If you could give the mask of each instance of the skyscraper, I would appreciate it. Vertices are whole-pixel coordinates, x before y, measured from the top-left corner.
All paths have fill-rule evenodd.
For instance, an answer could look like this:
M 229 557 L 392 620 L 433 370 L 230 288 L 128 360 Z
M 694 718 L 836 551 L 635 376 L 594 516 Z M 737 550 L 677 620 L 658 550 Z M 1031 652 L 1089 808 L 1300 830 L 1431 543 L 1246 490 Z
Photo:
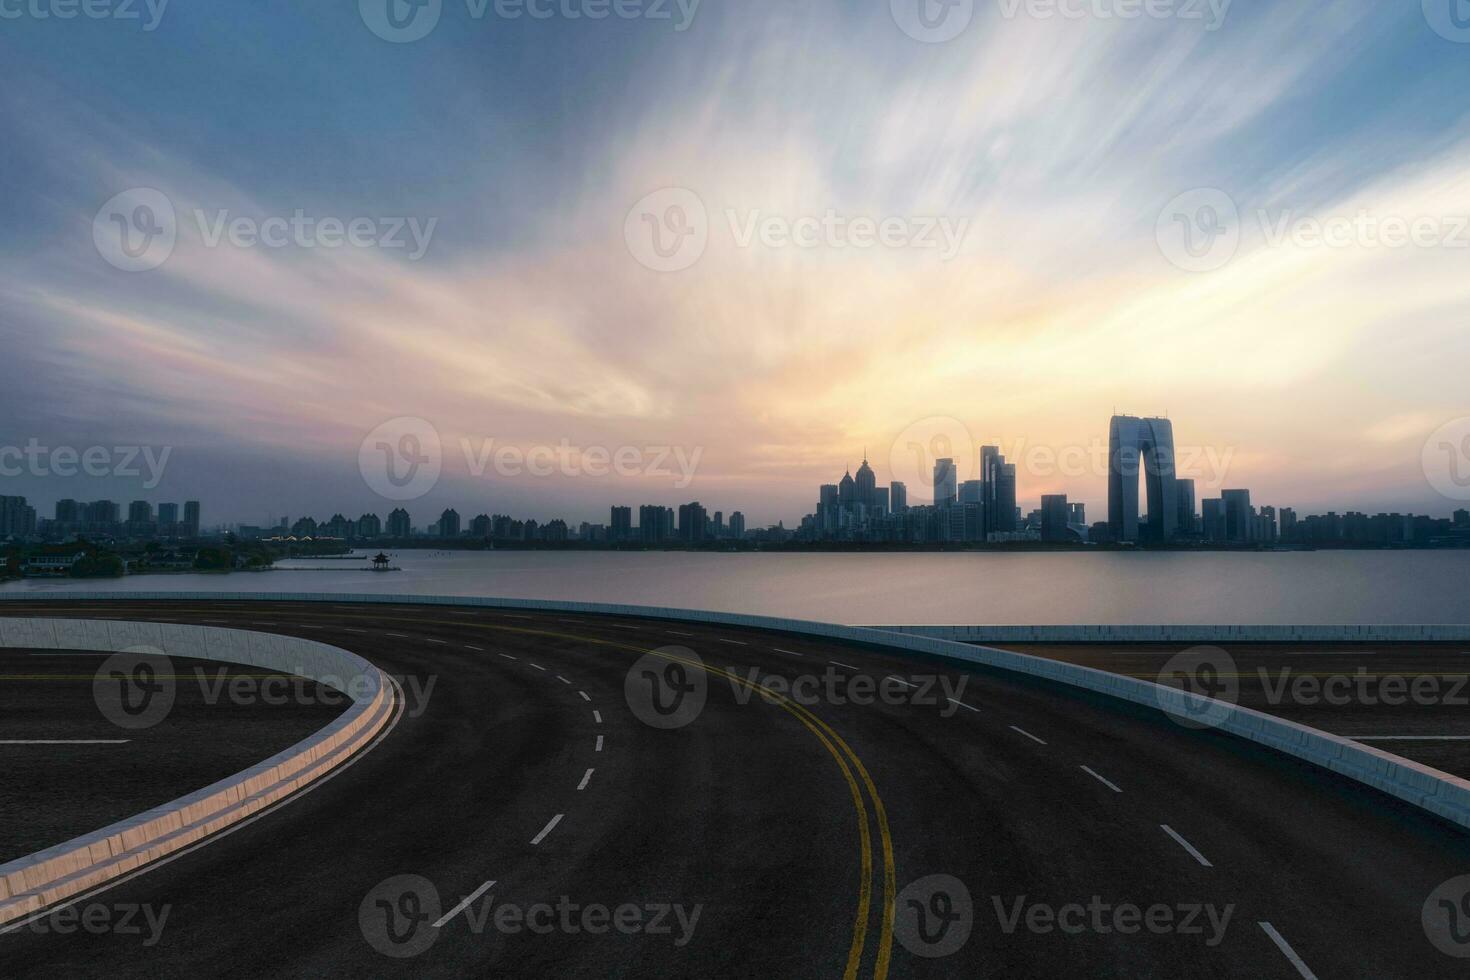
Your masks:
M 1191 479 L 1176 479 L 1176 485 L 1177 527 L 1180 533 L 1189 534 L 1194 534 L 1196 522 L 1195 511 L 1196 504 L 1195 495 L 1195 481 Z
M 1041 500 L 1041 536 L 1044 541 L 1053 542 L 1062 542 L 1072 539 L 1068 526 L 1071 514 L 1066 495 L 1042 495 Z
M 613 506 L 611 510 L 609 532 L 611 540 L 615 542 L 624 542 L 632 539 L 632 506 Z
M 1017 526 L 1016 487 L 1016 468 L 1014 464 L 1004 463 L 998 469 L 994 484 L 995 515 L 987 519 L 993 526 L 993 530 L 1000 533 L 1010 533 L 1015 531 Z
M 933 485 L 934 505 L 941 507 L 947 507 L 956 501 L 957 489 L 957 472 L 953 458 L 941 458 L 936 460 L 933 470 Z
M 908 511 L 906 484 L 900 481 L 891 481 L 889 488 L 889 503 L 890 511 L 895 514 L 902 514 Z
M 461 518 L 457 511 L 451 508 L 444 511 L 437 523 L 438 534 L 440 538 L 456 538 L 460 535 L 461 525 Z
M 708 535 L 708 516 L 704 507 L 697 501 L 679 506 L 679 538 L 688 543 L 697 543 L 705 540 Z
M 1223 490 L 1221 495 L 1224 521 L 1224 540 L 1233 543 L 1245 543 L 1253 538 L 1253 521 L 1255 516 L 1250 500 L 1250 491 L 1242 489 Z
M 745 517 L 741 511 L 735 511 L 730 515 L 729 522 L 729 532 L 731 537 L 736 540 L 743 539 L 746 529 L 746 524 Z
M 1178 526 L 1177 483 L 1175 473 L 1175 456 L 1172 424 L 1168 419 L 1113 416 L 1110 427 L 1108 490 L 1109 522 L 1113 538 L 1121 542 L 1151 541 L 1164 543 L 1173 537 Z M 1139 473 L 1144 475 L 1148 513 L 1147 525 L 1139 526 Z
M 201 521 L 200 501 L 185 501 L 182 534 L 189 537 L 198 537 L 200 533 Z
M 395 539 L 407 539 L 412 537 L 412 522 L 409 514 L 404 508 L 396 508 L 390 514 L 387 521 L 387 532 L 389 537 Z
M 865 455 L 854 479 L 855 502 L 869 508 L 875 506 L 875 497 L 876 479 Z

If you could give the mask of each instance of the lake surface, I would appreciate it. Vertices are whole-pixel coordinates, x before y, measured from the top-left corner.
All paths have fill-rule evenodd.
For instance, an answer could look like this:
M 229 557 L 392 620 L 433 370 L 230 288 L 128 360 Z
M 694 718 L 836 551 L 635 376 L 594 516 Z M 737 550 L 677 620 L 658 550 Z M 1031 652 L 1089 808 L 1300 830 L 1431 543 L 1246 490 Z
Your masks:
M 351 562 L 300 559 L 263 573 L 154 575 L 95 581 L 25 580 L 0 587 L 3 592 L 128 591 L 348 592 L 556 599 L 694 608 L 863 624 L 1043 624 L 1470 624 L 1470 549 L 1458 551 L 1221 553 L 696 554 L 673 552 L 400 552 L 392 555 L 401 572 L 374 574 Z

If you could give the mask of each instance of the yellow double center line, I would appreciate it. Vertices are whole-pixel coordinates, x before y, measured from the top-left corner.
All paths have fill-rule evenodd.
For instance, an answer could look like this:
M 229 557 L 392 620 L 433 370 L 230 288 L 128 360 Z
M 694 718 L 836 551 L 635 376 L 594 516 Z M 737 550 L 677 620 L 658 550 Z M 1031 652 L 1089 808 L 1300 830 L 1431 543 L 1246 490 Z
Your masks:
M 475 628 L 555 638 L 616 648 L 680 663 L 726 679 L 771 701 L 788 712 L 812 732 L 836 761 L 849 788 L 858 820 L 860 840 L 861 877 L 859 899 L 844 980 L 856 980 L 862 964 L 871 915 L 873 859 L 868 813 L 862 790 L 866 789 L 872 801 L 882 850 L 884 893 L 876 960 L 873 974 L 874 980 L 886 980 L 891 960 L 895 905 L 896 877 L 892 841 L 885 808 L 868 771 L 852 748 L 825 722 L 804 706 L 768 688 L 717 667 L 662 651 L 620 642 L 552 631 L 492 624 L 456 622 L 436 620 L 440 625 Z M 397 622 L 421 622 L 397 618 Z
M 546 637 L 610 647 L 658 657 L 690 666 L 726 679 L 766 699 L 790 713 L 817 738 L 835 760 L 849 788 L 859 825 L 861 876 L 859 901 L 843 980 L 857 980 L 866 948 L 873 902 L 873 869 L 872 836 L 863 789 L 871 800 L 882 851 L 884 893 L 873 980 L 886 980 L 890 968 L 895 910 L 896 876 L 892 842 L 886 810 L 871 776 L 853 749 L 823 720 L 801 704 L 777 692 L 725 670 L 670 653 L 616 641 L 538 629 L 472 622 L 404 617 L 362 616 L 373 623 L 390 622 L 420 624 L 431 623 L 458 629 L 471 628 Z M 293 612 L 295 616 L 334 619 L 351 618 L 340 613 Z M 205 610 L 210 616 L 238 610 Z M 169 611 L 178 614 L 185 611 L 175 608 Z

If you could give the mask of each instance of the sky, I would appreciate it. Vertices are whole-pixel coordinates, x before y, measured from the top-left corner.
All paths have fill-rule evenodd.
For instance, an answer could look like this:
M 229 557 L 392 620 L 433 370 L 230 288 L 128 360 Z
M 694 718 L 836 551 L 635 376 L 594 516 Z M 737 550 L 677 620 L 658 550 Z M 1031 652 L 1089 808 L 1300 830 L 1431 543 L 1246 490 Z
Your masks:
M 424 524 L 444 509 L 605 522 L 608 505 L 688 501 L 791 527 L 866 452 L 881 483 L 901 478 L 919 503 L 933 455 L 955 455 L 964 479 L 979 444 L 998 444 L 1017 463 L 1020 502 L 1063 491 L 1105 517 L 1104 444 L 1113 412 L 1168 416 L 1200 498 L 1247 486 L 1258 505 L 1448 513 L 1460 506 L 1431 462 L 1441 447 L 1459 447 L 1470 467 L 1470 117 L 1470 26 L 1451 18 L 1452 1 L 852 0 L 375 0 L 227 5 L 104 0 L 68 19 L 68 0 L 0 0 L 0 492 L 28 495 L 45 517 L 57 497 L 204 501 L 204 523 L 408 508 Z M 66 464 L 100 446 L 89 473 Z

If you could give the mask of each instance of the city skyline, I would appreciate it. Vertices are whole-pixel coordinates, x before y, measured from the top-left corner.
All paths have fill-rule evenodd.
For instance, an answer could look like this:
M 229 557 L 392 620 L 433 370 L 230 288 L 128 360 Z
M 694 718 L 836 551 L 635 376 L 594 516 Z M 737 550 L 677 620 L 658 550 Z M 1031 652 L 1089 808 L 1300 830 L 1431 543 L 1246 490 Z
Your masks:
M 989 488 L 1001 475 L 990 468 L 1002 466 L 1012 506 L 1019 514 L 1044 509 L 1046 498 L 1061 496 L 1124 528 L 1148 511 L 1145 498 L 1157 492 L 1161 507 L 1151 512 L 1164 526 L 1151 531 L 1168 539 L 1179 519 L 1160 515 L 1184 514 L 1183 505 L 1174 502 L 1175 462 L 1187 455 L 1192 461 L 1178 473 L 1188 485 L 1189 503 L 1196 518 L 1203 515 L 1200 505 L 1211 494 L 1220 499 L 1236 485 L 1251 485 L 1259 499 L 1281 499 L 1230 471 L 1235 450 L 1176 453 L 1171 420 L 1165 417 L 1141 417 L 1115 414 L 1109 423 L 1109 441 L 1072 445 L 1059 451 L 1049 447 L 1025 447 L 1024 439 L 1011 444 L 1023 447 L 1023 459 L 1044 459 L 1043 475 L 1037 478 L 1001 451 L 1003 447 L 971 443 L 962 447 L 969 464 L 944 459 L 952 467 L 946 478 L 951 498 L 966 504 L 980 501 L 963 499 L 968 485 L 973 494 L 982 484 Z M 650 502 L 675 508 L 695 496 L 720 500 L 715 509 L 748 513 L 751 526 L 795 526 L 813 510 L 798 505 L 788 512 L 758 494 L 726 501 L 727 492 L 716 499 L 699 492 L 699 477 L 695 473 L 688 488 L 618 492 L 619 478 L 583 478 L 597 487 L 598 497 L 585 504 L 558 510 L 554 505 L 519 509 L 512 503 L 521 495 L 505 489 L 516 477 L 500 477 L 489 487 L 483 475 L 457 496 L 451 487 L 464 485 L 444 477 L 414 502 L 422 515 L 460 507 L 492 513 L 517 513 L 537 521 L 564 520 L 573 525 L 606 521 L 609 506 Z M 259 516 L 217 511 L 207 527 L 274 526 L 280 514 L 307 516 L 337 512 L 375 512 L 387 498 L 373 490 L 373 480 L 361 480 L 361 489 L 320 506 L 284 502 L 277 506 L 252 505 Z M 1435 493 L 1441 505 L 1418 510 L 1356 500 L 1332 506 L 1295 503 L 1287 509 L 1303 513 L 1417 513 L 1444 517 L 1459 509 L 1464 501 Z M 17 490 L 4 496 L 25 499 L 41 521 L 53 510 L 57 520 L 66 520 L 59 508 L 70 503 L 72 508 L 94 502 L 123 506 L 106 495 L 35 497 L 18 491 L 25 480 L 10 476 L 2 486 Z M 1119 423 L 1131 427 L 1123 439 L 1139 481 L 1133 513 L 1112 512 L 1113 501 L 1119 498 L 1115 462 L 1120 444 Z M 924 477 L 922 470 L 930 464 L 906 460 L 902 465 L 889 467 L 885 474 L 903 469 L 910 480 L 888 479 L 910 493 L 918 490 L 914 503 L 928 503 L 937 497 L 937 470 Z M 930 419 L 910 429 L 938 444 L 953 445 L 957 435 L 969 430 L 955 419 Z M 1167 447 L 1170 458 L 1166 491 L 1152 480 L 1148 449 L 1161 443 Z M 121 499 L 130 507 L 143 503 L 166 508 L 179 496 L 157 488 L 140 494 L 124 494 Z M 864 448 L 858 469 L 865 501 L 879 480 Z M 63 480 L 68 486 L 93 487 L 110 482 L 106 477 L 74 477 Z M 994 491 L 986 489 L 992 516 L 986 520 L 987 532 L 1007 530 L 996 525 Z M 1101 495 L 1084 497 L 1069 488 L 1074 485 L 1095 486 L 1102 483 Z M 1084 476 L 1065 478 L 1054 475 L 1070 466 L 1089 470 Z M 1217 468 L 1211 479 L 1200 480 L 1195 467 Z M 1164 436 L 1140 436 L 1134 430 L 1151 432 L 1152 425 L 1162 425 Z M 904 456 L 902 437 L 891 453 L 895 462 Z M 1124 530 L 1121 540 L 1138 541 L 1139 532 Z M 536 482 L 546 478 L 521 474 L 521 479 Z M 823 484 L 823 488 L 839 492 L 841 484 Z M 849 465 L 843 482 L 854 480 Z M 443 452 L 443 463 L 452 458 L 452 451 Z M 166 460 L 174 458 L 171 451 L 160 454 Z M 933 445 L 923 447 L 922 452 L 933 452 Z M 196 509 L 199 501 L 189 501 Z
M 770 501 L 762 521 L 803 512 L 812 483 L 926 416 L 966 420 L 977 444 L 1071 446 L 1111 407 L 1189 419 L 1197 445 L 1241 448 L 1233 465 L 1259 493 L 1319 510 L 1360 504 L 1422 512 L 1438 506 L 1415 461 L 1431 432 L 1469 414 L 1461 373 L 1470 340 L 1452 312 L 1470 302 L 1461 248 L 1386 245 L 1375 230 L 1396 220 L 1470 215 L 1470 123 L 1444 92 L 1464 89 L 1470 62 L 1410 4 L 1306 3 L 1285 11 L 1234 4 L 1222 29 L 1153 18 L 1084 24 L 980 12 L 964 34 L 942 45 L 906 38 L 886 10 L 820 1 L 765 16 L 705 3 L 689 27 L 604 21 L 637 52 L 555 24 L 447 22 L 417 45 L 386 45 L 347 4 L 293 17 L 249 16 L 254 45 L 179 4 L 153 33 L 120 34 L 103 24 L 11 22 L 4 41 L 13 71 L 0 102 L 11 136 L 0 222 L 0 332 L 12 366 L 0 402 L 16 443 L 173 446 L 168 485 L 237 520 L 260 520 L 262 509 L 322 510 L 354 493 L 356 446 L 381 421 L 408 414 L 433 421 L 448 446 L 492 438 L 515 445 L 703 447 L 701 497 Z M 93 226 L 112 198 L 138 187 L 158 190 L 177 216 L 177 243 L 159 268 L 128 273 L 99 254 Z M 631 255 L 625 227 L 649 194 L 688 189 L 707 215 L 708 248 L 689 269 L 659 272 Z M 957 248 L 790 246 L 763 231 L 832 212 L 847 219 L 946 220 L 968 229 Z M 429 247 L 351 247 L 265 246 L 215 229 L 297 216 L 417 223 Z M 1204 211 L 1170 206 L 1213 188 L 1237 213 L 1234 257 L 1217 269 L 1181 268 L 1159 234 Z M 592 517 L 608 488 L 550 479 L 490 487 L 518 512 L 543 504 Z M 539 64 L 596 65 L 613 89 L 641 94 L 589 108 L 577 77 L 558 73 L 529 88 L 514 58 L 485 57 L 534 43 Z M 385 57 L 407 91 L 434 91 L 456 77 L 456 125 L 428 127 L 418 103 L 341 80 L 379 77 Z M 446 468 L 443 505 L 485 491 L 457 462 Z M 333 52 L 334 74 L 270 54 L 297 45 Z M 1036 488 L 1101 503 L 1106 477 Z M 22 478 L 9 491 L 43 500 L 129 493 L 43 489 Z M 1347 245 L 1314 244 L 1302 228 L 1348 220 Z M 222 93 L 254 90 L 266 78 L 293 98 L 219 102 Z M 271 135 L 288 126 L 297 167 L 281 167 Z M 185 37 L 178 60 L 146 55 Z M 402 138 L 407 161 L 380 152 Z M 353 123 L 321 130 L 323 112 Z M 217 86 L 192 84 L 203 64 Z

